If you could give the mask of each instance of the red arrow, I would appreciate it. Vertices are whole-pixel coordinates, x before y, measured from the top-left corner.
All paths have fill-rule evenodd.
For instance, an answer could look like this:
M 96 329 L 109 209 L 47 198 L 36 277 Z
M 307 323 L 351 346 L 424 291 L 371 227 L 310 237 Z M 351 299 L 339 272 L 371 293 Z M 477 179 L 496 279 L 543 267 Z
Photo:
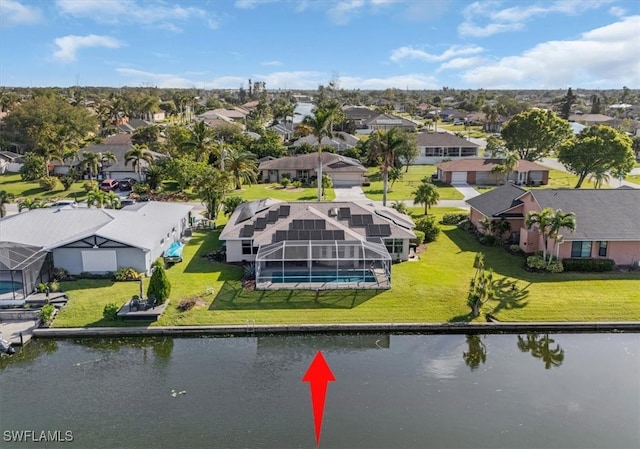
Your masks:
M 321 351 L 318 351 L 301 381 L 310 383 L 311 400 L 314 418 L 316 445 L 318 448 L 320 439 L 327 386 L 328 382 L 333 382 L 336 380 Z

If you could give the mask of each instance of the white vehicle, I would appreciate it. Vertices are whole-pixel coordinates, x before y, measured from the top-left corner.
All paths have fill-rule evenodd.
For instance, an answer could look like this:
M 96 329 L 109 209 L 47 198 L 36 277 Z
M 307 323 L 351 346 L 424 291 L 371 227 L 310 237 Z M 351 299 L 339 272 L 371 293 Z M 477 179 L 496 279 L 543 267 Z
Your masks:
M 75 208 L 78 206 L 76 201 L 72 200 L 59 200 L 57 201 L 50 206 L 53 207 L 68 207 Z
M 464 125 L 466 121 L 460 118 L 455 118 L 453 121 L 453 125 Z

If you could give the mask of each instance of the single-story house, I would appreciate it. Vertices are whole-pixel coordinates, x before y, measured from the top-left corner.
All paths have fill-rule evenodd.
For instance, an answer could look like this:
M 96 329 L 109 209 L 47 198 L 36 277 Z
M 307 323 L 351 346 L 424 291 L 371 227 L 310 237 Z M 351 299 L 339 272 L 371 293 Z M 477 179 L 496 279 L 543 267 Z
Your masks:
M 24 156 L 10 151 L 0 151 L 0 174 L 11 172 L 15 173 L 20 171 L 24 161 Z
M 425 165 L 434 164 L 441 162 L 445 159 L 477 158 L 479 145 L 448 132 L 421 132 L 416 135 L 416 141 L 419 155 L 413 163 L 416 165 Z
M 98 173 L 94 175 L 100 180 L 110 178 L 118 179 L 127 178 L 133 178 L 137 180 L 141 180 L 132 163 L 126 164 L 125 154 L 133 148 L 130 134 L 117 134 L 105 138 L 103 144 L 93 144 L 81 149 L 78 153 L 78 157 L 75 162 L 75 165 L 82 166 L 82 153 L 87 152 L 101 153 L 108 152 L 113 153 L 116 159 L 115 163 L 105 160 L 100 164 Z M 66 174 L 69 169 L 68 161 L 65 165 L 58 161 L 53 161 L 54 173 Z M 160 158 L 167 158 L 164 154 L 148 150 L 154 160 Z M 142 174 L 148 166 L 148 163 L 143 160 L 140 162 Z M 84 171 L 84 178 L 89 179 L 89 172 L 87 168 Z
M 137 129 L 147 127 L 152 125 L 152 123 L 148 121 L 140 119 L 129 119 L 119 124 L 117 128 L 119 133 L 128 134 L 133 134 Z
M 123 267 L 133 267 L 137 272 L 150 273 L 153 262 L 159 257 L 170 244 L 181 239 L 185 230 L 189 225 L 188 219 L 192 206 L 187 204 L 156 202 L 143 202 L 118 210 L 79 207 L 75 208 L 50 208 L 36 209 L 3 218 L 0 222 L 3 242 L 39 248 L 42 252 L 51 253 L 54 266 L 65 269 L 72 274 L 78 274 L 83 272 L 98 273 L 112 272 Z
M 364 123 L 368 129 L 373 131 L 380 130 L 387 131 L 393 128 L 400 128 L 412 132 L 416 130 L 417 124 L 410 120 L 390 114 L 380 114 L 368 120 Z
M 266 182 L 280 182 L 282 178 L 287 176 L 292 180 L 299 180 L 306 183 L 317 179 L 318 153 L 310 153 L 301 155 L 284 157 L 262 162 L 258 165 L 262 180 Z M 357 186 L 363 183 L 366 169 L 358 160 L 328 152 L 322 152 L 322 166 L 323 173 L 331 177 L 334 186 Z
M 256 262 L 256 285 L 263 288 L 354 288 L 353 283 L 364 283 L 359 288 L 390 288 L 391 260 L 407 260 L 409 256 L 409 241 L 416 236 L 413 231 L 415 225 L 410 217 L 389 208 L 370 204 L 350 202 L 287 202 L 271 199 L 264 199 L 242 204 L 234 211 L 219 238 L 226 243 L 226 262 Z
M 271 125 L 267 128 L 276 132 L 281 138 L 283 142 L 287 142 L 293 138 L 294 133 L 293 128 L 293 124 L 289 122 L 290 123 L 279 123 Z
M 497 185 L 505 182 L 505 174 L 497 173 L 492 171 L 503 162 L 501 159 L 484 159 L 476 158 L 474 159 L 460 159 L 453 161 L 444 162 L 437 164 L 437 179 L 448 184 L 465 183 L 479 185 Z M 512 182 L 518 185 L 548 185 L 549 169 L 536 163 L 524 160 L 519 160 L 516 167 L 509 175 L 508 181 Z
M 470 219 L 478 227 L 484 217 L 490 220 L 506 219 L 510 224 L 513 240 L 519 243 L 520 248 L 527 253 L 533 253 L 543 248 L 544 242 L 537 229 L 528 229 L 525 223 L 527 215 L 530 211 L 539 212 L 546 208 L 574 213 L 576 217 L 576 228 L 574 232 L 561 228 L 562 241 L 558 244 L 558 258 L 609 258 L 619 265 L 638 265 L 640 261 L 640 189 L 621 188 L 617 189 L 545 189 L 525 190 L 512 184 L 506 184 L 467 201 L 471 208 Z M 552 241 L 547 249 L 551 251 L 553 247 Z
M 335 149 L 336 152 L 340 153 L 350 148 L 354 148 L 358 144 L 359 140 L 358 138 L 350 134 L 342 132 L 337 132 L 331 137 L 324 136 L 321 141 L 322 147 L 324 148 L 329 147 Z M 313 135 L 309 135 L 296 140 L 292 145 L 297 148 L 304 144 L 307 144 L 317 148 L 318 144 L 317 138 Z
M 366 122 L 378 116 L 380 114 L 372 109 L 366 107 L 358 106 L 343 106 L 343 112 L 345 119 L 353 121 L 358 129 L 363 129 L 367 127 Z

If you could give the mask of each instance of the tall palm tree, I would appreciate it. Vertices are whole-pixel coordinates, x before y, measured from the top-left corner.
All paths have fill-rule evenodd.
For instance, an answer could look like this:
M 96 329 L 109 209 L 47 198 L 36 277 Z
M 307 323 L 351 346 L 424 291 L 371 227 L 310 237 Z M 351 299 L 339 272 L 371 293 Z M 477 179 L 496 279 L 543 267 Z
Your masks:
M 83 159 L 82 163 L 83 169 L 88 170 L 90 175 L 90 179 L 94 180 L 94 174 L 97 175 L 100 167 L 104 164 L 109 162 L 114 163 L 118 161 L 114 153 L 109 151 L 102 152 L 98 152 L 84 151 L 82 154 Z
M 409 144 L 407 136 L 403 131 L 398 128 L 392 128 L 387 131 L 377 130 L 370 138 L 367 143 L 369 148 L 372 159 L 380 159 L 381 163 L 381 169 L 383 181 L 383 206 L 386 206 L 388 187 L 389 169 L 395 165 L 396 161 L 396 152 Z
M 231 148 L 227 151 L 225 168 L 233 174 L 236 190 L 241 190 L 241 182 L 243 181 L 251 185 L 252 182 L 256 182 L 257 176 L 257 163 L 255 155 L 248 151 L 241 149 Z
M 543 259 L 546 260 L 547 249 L 549 237 L 549 233 L 551 220 L 554 213 L 553 209 L 549 208 L 546 208 L 540 212 L 534 211 L 530 211 L 527 215 L 525 222 L 526 226 L 530 229 L 535 226 L 537 227 L 538 231 L 543 238 Z
M 429 214 L 428 213 L 428 207 L 436 205 L 440 197 L 437 188 L 433 183 L 426 179 L 423 179 L 423 181 L 413 193 L 414 195 L 414 203 L 419 205 L 420 204 L 424 204 L 425 208 L 425 215 Z
M 589 179 L 594 182 L 594 188 L 598 189 L 602 187 L 603 184 L 608 184 L 611 178 L 611 177 L 607 171 L 600 168 L 595 171 L 589 175 Z
M 519 161 L 519 156 L 517 152 L 513 151 L 507 151 L 504 156 L 502 160 L 502 165 L 505 170 L 505 181 L 508 182 L 511 173 L 518 167 Z
M 6 191 L 2 190 L 0 190 L 0 218 L 5 217 L 6 215 L 6 204 L 9 204 L 14 199 L 14 195 Z
M 313 115 L 305 117 L 303 124 L 308 127 L 312 134 L 316 137 L 318 144 L 317 148 L 318 156 L 317 187 L 317 197 L 318 201 L 322 201 L 322 139 L 325 137 L 332 137 L 331 126 L 333 118 L 329 111 L 319 107 L 317 107 L 314 111 Z
M 549 238 L 553 239 L 553 246 L 549 260 L 550 265 L 553 253 L 556 253 L 556 258 L 558 258 L 559 248 L 559 244 L 563 241 L 563 237 L 560 233 L 561 229 L 566 229 L 571 232 L 575 231 L 576 225 L 576 217 L 574 213 L 570 212 L 566 213 L 559 209 L 554 212 L 551 218 L 549 225 Z
M 190 131 L 189 139 L 180 145 L 180 150 L 191 153 L 195 156 L 196 161 L 206 161 L 209 153 L 213 150 L 213 142 L 211 130 L 203 121 L 198 121 Z
M 143 180 L 141 172 L 142 166 L 142 161 L 144 161 L 148 164 L 152 163 L 153 157 L 146 145 L 134 145 L 132 149 L 128 151 L 124 154 L 125 162 L 125 167 L 131 162 L 133 168 L 138 175 L 139 180 Z

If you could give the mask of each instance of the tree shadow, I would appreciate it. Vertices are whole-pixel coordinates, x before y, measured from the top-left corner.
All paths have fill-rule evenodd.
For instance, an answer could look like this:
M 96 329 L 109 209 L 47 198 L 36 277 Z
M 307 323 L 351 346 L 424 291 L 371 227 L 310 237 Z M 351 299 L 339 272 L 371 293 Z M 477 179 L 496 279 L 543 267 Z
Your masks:
M 501 278 L 493 283 L 495 294 L 494 301 L 497 301 L 497 305 L 492 310 L 491 314 L 495 314 L 503 310 L 512 310 L 524 308 L 528 305 L 527 299 L 529 295 L 528 287 L 532 284 L 530 283 L 522 288 L 518 287 L 517 281 L 505 278 Z
M 222 287 L 210 304 L 209 310 L 272 310 L 295 309 L 353 309 L 375 297 L 379 294 L 379 290 L 262 290 L 249 291 L 242 287 L 242 282 L 238 280 L 232 281 L 224 281 Z

